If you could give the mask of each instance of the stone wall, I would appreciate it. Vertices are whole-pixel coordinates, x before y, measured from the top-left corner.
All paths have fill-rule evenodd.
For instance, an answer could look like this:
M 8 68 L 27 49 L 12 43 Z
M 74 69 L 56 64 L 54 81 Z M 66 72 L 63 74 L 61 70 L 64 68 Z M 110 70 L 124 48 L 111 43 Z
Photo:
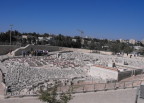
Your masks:
M 91 75 L 91 76 L 96 78 L 100 78 L 106 81 L 109 80 L 115 80 L 119 81 L 126 78 L 130 77 L 134 75 L 142 74 L 143 73 L 143 69 L 138 69 L 126 71 L 120 72 L 117 71 L 104 68 L 93 66 L 91 67 L 90 68 L 89 75 Z
M 108 55 L 112 55 L 114 53 L 105 51 L 100 51 L 99 50 L 100 54 Z
M 27 51 L 31 50 L 31 48 L 34 50 L 41 50 L 56 51 L 60 51 L 58 50 L 65 51 L 76 51 L 85 53 L 89 53 L 93 51 L 92 50 L 84 49 L 75 48 L 61 47 L 55 46 L 41 45 L 30 45 L 26 48 L 14 45 L 0 45 L 0 55 L 4 55 L 7 54 L 12 50 L 13 51 L 17 49 L 18 48 L 19 48 L 15 53 L 16 56 L 21 55 L 21 53 L 23 50 Z M 113 53 L 109 52 L 99 51 L 100 55 L 101 54 L 111 55 Z
M 143 69 L 135 69 L 137 70 L 132 70 L 120 72 L 118 74 L 118 81 L 122 80 L 123 79 L 127 78 L 133 75 L 137 75 L 142 73 L 143 71 Z
M 76 51 L 86 53 L 96 53 L 94 52 L 106 55 L 112 55 L 112 52 L 104 51 L 103 51 L 95 50 L 97 51 L 93 50 L 86 49 L 74 48 L 70 48 L 64 47 L 60 47 L 62 51 Z
M 54 46 L 42 45 L 31 45 L 27 46 L 25 49 L 25 47 L 19 48 L 15 51 L 15 56 L 17 56 L 22 55 L 22 51 L 26 51 L 37 50 L 48 50 L 49 52 L 54 51 L 59 51 L 60 50 L 58 46 Z
M 90 53 L 91 51 L 92 50 L 85 49 L 73 48 L 64 47 L 60 47 L 60 50 L 63 51 L 76 51 L 86 53 Z
M 4 55 L 9 53 L 11 50 L 14 50 L 20 47 L 21 46 L 11 45 L 0 45 L 0 55 Z

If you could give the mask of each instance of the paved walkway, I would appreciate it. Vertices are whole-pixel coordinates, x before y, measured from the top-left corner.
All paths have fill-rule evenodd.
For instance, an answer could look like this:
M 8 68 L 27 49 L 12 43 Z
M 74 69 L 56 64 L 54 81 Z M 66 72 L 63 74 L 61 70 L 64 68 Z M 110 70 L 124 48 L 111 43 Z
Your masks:
M 98 92 L 94 93 L 94 92 L 82 94 L 75 94 L 75 96 L 73 100 L 69 102 L 72 103 L 135 103 L 136 92 L 136 88 L 134 89 L 124 89 L 116 90 L 106 91 Z M 137 102 L 140 103 L 144 103 L 144 101 L 142 102 Z
M 136 88 L 129 88 L 131 89 L 126 89 L 114 90 L 108 91 L 96 92 L 86 93 L 82 93 L 74 94 L 74 98 L 68 103 L 135 103 L 136 94 L 137 90 Z M 14 98 L 4 99 L 0 99 L 0 103 L 43 103 L 45 102 L 41 102 L 37 97 L 25 97 L 23 98 Z M 138 98 L 138 102 L 136 103 L 144 103 L 144 99 Z

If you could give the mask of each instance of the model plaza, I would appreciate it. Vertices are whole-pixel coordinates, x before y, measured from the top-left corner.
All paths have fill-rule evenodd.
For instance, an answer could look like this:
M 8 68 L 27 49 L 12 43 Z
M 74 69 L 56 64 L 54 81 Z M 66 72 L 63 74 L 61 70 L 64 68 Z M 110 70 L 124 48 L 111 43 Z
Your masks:
M 67 86 L 74 85 L 85 84 L 90 81 L 92 81 L 95 83 L 100 83 L 117 82 L 123 79 L 134 75 L 141 74 L 144 67 L 144 60 L 141 58 L 135 57 L 131 58 L 127 57 L 127 58 L 115 56 L 113 55 L 105 55 L 93 53 L 71 52 L 58 52 L 50 55 L 40 56 L 34 56 L 16 57 L 10 58 L 2 62 L 4 68 L 1 70 L 5 71 L 4 76 L 4 82 L 6 86 L 6 93 L 7 95 L 11 94 L 16 95 L 32 95 L 37 94 L 38 90 L 42 87 L 43 88 L 45 88 L 55 83 L 55 81 L 59 82 L 61 86 Z

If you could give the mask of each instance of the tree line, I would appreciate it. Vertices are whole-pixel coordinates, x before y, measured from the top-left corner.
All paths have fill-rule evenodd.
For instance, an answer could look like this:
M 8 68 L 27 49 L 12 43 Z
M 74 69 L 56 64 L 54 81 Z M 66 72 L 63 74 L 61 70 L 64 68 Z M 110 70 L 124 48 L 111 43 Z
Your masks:
M 126 43 L 122 43 L 118 40 L 99 39 L 97 38 L 83 38 L 79 36 L 74 36 L 74 37 L 62 35 L 62 34 L 57 35 L 45 33 L 44 34 L 34 33 L 36 32 L 30 33 L 20 33 L 19 31 L 15 30 L 16 31 L 12 31 L 2 32 L 0 34 L 0 44 L 2 45 L 9 44 L 10 42 L 10 32 L 11 32 L 11 36 L 12 44 L 15 45 L 19 44 L 22 45 L 32 44 L 39 45 L 44 45 L 48 44 L 54 46 L 68 47 L 73 48 L 83 48 L 85 49 L 96 50 L 111 51 L 116 54 L 117 53 L 121 52 L 125 53 L 129 53 L 133 51 L 134 50 L 133 46 L 137 45 L 144 46 L 141 43 L 133 45 L 133 44 Z M 48 39 L 39 40 L 39 36 L 40 37 L 46 38 L 51 37 L 51 39 L 47 40 Z M 28 36 L 28 38 L 23 38 L 24 34 L 26 36 Z

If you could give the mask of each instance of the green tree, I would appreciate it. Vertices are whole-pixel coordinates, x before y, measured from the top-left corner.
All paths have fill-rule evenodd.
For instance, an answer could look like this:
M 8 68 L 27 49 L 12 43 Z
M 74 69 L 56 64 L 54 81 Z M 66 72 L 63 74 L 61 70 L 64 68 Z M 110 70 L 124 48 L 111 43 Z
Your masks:
M 47 90 L 40 89 L 39 94 L 40 92 L 39 99 L 43 101 L 43 102 L 52 103 L 68 103 L 72 98 L 72 94 L 71 96 L 72 89 L 70 88 L 67 92 L 63 93 L 59 94 L 61 93 L 57 93 L 58 85 L 53 85 L 55 86 L 45 89 Z
M 133 48 L 134 47 L 126 46 L 124 48 L 124 53 L 129 53 L 133 52 Z
M 115 54 L 119 52 L 120 52 L 120 48 L 118 43 L 114 43 L 113 45 L 112 43 L 111 50 L 114 54 Z
M 137 51 L 142 55 L 144 55 L 144 48 L 142 48 Z

